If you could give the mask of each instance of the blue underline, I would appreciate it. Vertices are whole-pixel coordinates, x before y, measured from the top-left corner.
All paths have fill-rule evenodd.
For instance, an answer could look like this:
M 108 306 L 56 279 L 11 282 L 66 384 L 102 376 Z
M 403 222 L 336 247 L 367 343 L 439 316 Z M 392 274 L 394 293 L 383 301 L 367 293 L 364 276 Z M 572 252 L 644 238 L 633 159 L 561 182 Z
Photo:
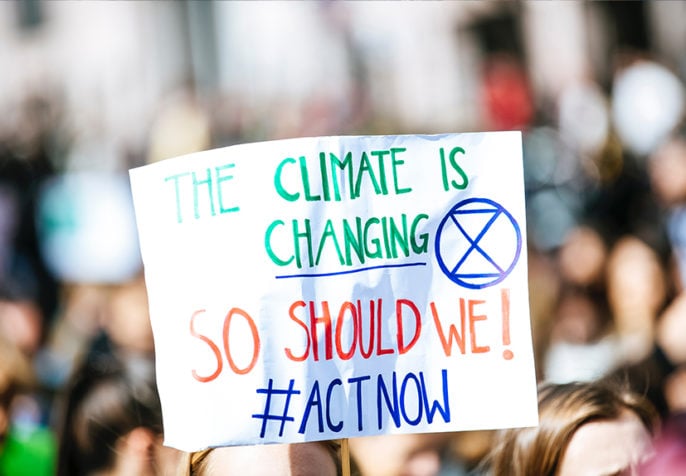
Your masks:
M 394 268 L 421 266 L 426 266 L 427 262 L 419 262 L 415 263 L 407 263 L 397 264 L 381 265 L 336 272 L 322 273 L 309 273 L 286 275 L 278 275 L 274 277 L 277 279 L 297 278 L 310 277 L 322 277 L 339 275 L 350 274 L 367 271 L 375 269 Z

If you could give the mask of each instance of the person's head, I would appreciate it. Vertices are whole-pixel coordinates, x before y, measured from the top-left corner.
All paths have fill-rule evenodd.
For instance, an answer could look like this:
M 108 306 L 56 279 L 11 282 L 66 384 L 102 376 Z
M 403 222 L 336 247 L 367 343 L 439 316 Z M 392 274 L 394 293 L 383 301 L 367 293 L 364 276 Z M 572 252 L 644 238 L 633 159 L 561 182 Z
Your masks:
M 1 283 L 0 288 L 0 334 L 30 358 L 36 353 L 40 346 L 43 334 L 43 316 L 39 305 L 35 298 L 29 292 L 17 285 L 10 283 Z
M 435 433 L 416 433 L 392 435 L 380 435 L 360 437 L 350 440 L 351 452 L 362 474 L 380 476 L 436 475 L 440 473 L 444 455 L 448 454 L 449 447 L 453 434 L 444 432 Z
M 618 386 L 605 382 L 588 383 L 542 384 L 539 389 L 539 423 L 538 427 L 510 429 L 500 432 L 495 447 L 488 460 L 490 472 L 493 476 L 524 476 L 528 475 L 551 476 L 562 476 L 588 474 L 629 475 L 650 455 L 652 437 L 658 422 L 657 414 L 647 400 Z
M 178 472 L 178 476 L 270 476 L 276 474 L 284 476 L 335 476 L 340 473 L 340 467 L 339 444 L 335 441 L 327 441 L 291 444 L 280 444 L 224 447 L 214 448 L 198 452 L 186 454 L 182 460 Z
M 576 286 L 584 287 L 591 286 L 602 280 L 607 258 L 607 249 L 606 244 L 600 232 L 590 226 L 581 225 L 568 232 L 559 251 L 558 260 L 560 274 L 566 282 Z
M 109 295 L 109 303 L 103 324 L 104 329 L 113 344 L 119 348 L 126 349 L 133 352 L 150 353 L 154 352 L 152 329 L 149 316 L 147 294 L 145 283 L 142 277 L 138 278 L 114 287 Z
M 650 329 L 657 314 L 663 306 L 667 293 L 667 284 L 663 267 L 658 254 L 654 249 L 636 236 L 628 235 L 619 239 L 611 249 L 607 266 L 607 284 L 608 300 L 614 316 L 617 329 L 621 334 L 625 334 Z M 648 330 L 647 336 L 652 336 Z
M 67 391 L 61 431 L 57 476 L 119 475 L 151 475 L 156 473 L 154 457 L 159 437 L 162 433 L 161 411 L 154 376 L 152 362 L 138 356 L 134 357 L 115 356 L 111 354 L 93 353 L 75 372 Z

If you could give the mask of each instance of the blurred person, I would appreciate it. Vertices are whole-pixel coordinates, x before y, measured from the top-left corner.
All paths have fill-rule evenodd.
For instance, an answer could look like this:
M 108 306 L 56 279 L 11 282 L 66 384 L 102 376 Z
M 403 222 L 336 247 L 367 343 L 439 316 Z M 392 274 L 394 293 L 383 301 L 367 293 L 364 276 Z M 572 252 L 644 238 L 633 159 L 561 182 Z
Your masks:
M 39 92 L 31 92 L 18 99 L 16 110 L 6 116 L 0 132 L 0 279 L 4 282 L 10 281 L 18 284 L 20 288 L 32 294 L 42 316 L 49 322 L 58 304 L 56 292 L 57 282 L 48 269 L 40 251 L 40 245 L 37 233 L 37 213 L 36 204 L 38 192 L 43 183 L 55 173 L 57 159 L 62 153 L 66 142 L 61 126 L 61 106 L 59 97 L 46 90 Z
M 612 314 L 620 358 L 628 362 L 638 362 L 650 354 L 654 337 L 655 322 L 667 299 L 667 284 L 664 270 L 657 253 L 644 242 L 634 236 L 624 236 L 611 249 L 607 267 L 607 284 L 608 300 Z
M 17 365 L 18 369 L 12 370 L 15 376 L 23 374 L 30 379 L 19 386 L 9 386 L 13 391 L 8 391 L 7 412 L 12 430 L 6 450 L 5 458 L 0 457 L 15 470 L 28 463 L 28 471 L 33 471 L 37 474 L 51 474 L 55 456 L 55 438 L 49 426 L 52 394 L 36 376 L 35 361 L 41 350 L 44 323 L 41 309 L 33 294 L 14 283 L 4 282 L 0 287 L 0 347 L 5 347 L 5 355 L 0 355 L 0 360 L 8 359 L 6 365 Z M 0 475 L 17 473 L 3 472 L 3 464 L 0 462 Z M 20 354 L 13 358 L 12 353 Z
M 43 328 L 43 316 L 39 305 L 31 295 L 23 291 L 20 287 L 6 280 L 0 287 L 0 334 L 10 341 L 29 358 L 37 352 L 42 342 Z
M 162 425 L 160 404 L 155 381 L 153 360 L 141 356 L 111 352 L 110 349 L 94 348 L 75 371 L 66 391 L 61 414 L 60 443 L 57 470 L 57 476 L 84 476 L 103 475 L 150 476 L 171 474 L 177 463 L 178 452 L 165 448 L 161 445 Z
M 659 349 L 670 366 L 670 370 L 674 371 L 684 367 L 686 364 L 686 292 L 683 292 L 674 299 L 671 302 L 660 316 L 657 325 L 655 341 L 655 347 Z M 686 406 L 684 406 L 683 410 L 686 410 Z
M 53 476 L 56 457 L 56 444 L 55 437 L 49 429 L 36 423 L 34 414 L 28 414 L 32 410 L 37 411 L 32 400 L 25 398 L 26 394 L 34 388 L 35 383 L 30 362 L 24 353 L 0 334 L 0 475 Z
M 686 474 L 686 296 L 683 292 L 673 299 L 659 317 L 656 324 L 655 336 L 651 354 L 638 363 L 627 365 L 617 369 L 616 374 L 628 380 L 635 391 L 643 392 L 653 403 L 659 412 L 663 422 L 663 429 L 655 441 L 655 456 L 642 466 L 639 475 L 644 476 L 674 476 Z
M 146 289 L 142 275 L 133 280 L 111 285 L 103 285 L 88 283 L 73 283 L 63 286 L 61 295 L 63 304 L 48 335 L 46 343 L 40 352 L 36 361 L 37 373 L 43 384 L 50 388 L 58 389 L 65 385 L 74 368 L 95 340 L 107 340 L 106 346 L 112 346 L 143 354 L 153 354 L 152 332 L 149 320 Z
M 60 286 L 59 294 L 61 304 L 47 333 L 47 337 L 34 362 L 38 377 L 44 386 L 56 390 L 60 389 L 65 385 L 75 366 L 85 353 L 91 341 L 97 334 L 106 308 L 107 298 L 107 291 L 104 286 L 87 283 L 65 283 Z
M 678 205 L 686 202 L 686 139 L 679 136 L 672 136 L 649 157 L 647 164 L 652 190 L 662 205 L 669 207 Z
M 560 274 L 565 281 L 574 285 L 591 287 L 600 283 L 604 277 L 608 251 L 604 239 L 596 229 L 587 225 L 579 225 L 568 232 L 558 254 L 558 261 Z
M 435 476 L 441 473 L 443 465 L 447 463 L 444 459 L 444 455 L 452 437 L 452 433 L 419 433 L 415 434 L 384 435 L 355 438 L 350 440 L 351 452 L 360 470 L 362 475 L 385 476 Z M 453 468 L 457 475 L 458 468 Z M 381 459 L 380 455 L 384 455 Z
M 476 431 L 464 431 L 456 432 L 452 434 L 451 440 L 442 465 L 440 476 L 452 476 L 471 475 L 475 469 L 488 453 L 491 448 L 495 430 L 478 430 Z
M 652 191 L 663 208 L 666 224 L 666 229 L 670 246 L 675 260 L 677 288 L 683 289 L 686 282 L 686 139 L 681 135 L 672 136 L 654 152 L 648 159 L 647 165 Z
M 664 390 L 665 400 L 670 415 L 677 415 L 686 414 L 686 366 L 682 364 L 674 369 L 665 379 L 664 384 Z
M 529 269 L 528 278 L 529 289 L 532 291 L 529 296 L 529 302 L 532 331 L 532 336 L 534 340 L 534 352 L 537 380 L 542 380 L 544 375 L 544 366 L 545 356 L 549 346 L 549 338 L 553 322 L 554 312 L 561 289 L 561 278 L 553 258 L 550 253 L 541 252 L 535 246 L 530 246 L 528 252 L 528 265 Z
M 614 474 L 636 475 L 639 465 L 652 455 L 652 439 L 659 425 L 657 413 L 650 403 L 639 395 L 608 381 L 599 382 L 556 384 L 544 383 L 539 386 L 539 423 L 538 427 L 509 429 L 499 432 L 493 450 L 484 463 L 486 474 L 497 476 L 558 476 Z
M 102 327 L 113 343 L 118 347 L 129 351 L 146 354 L 152 354 L 154 350 L 152 329 L 150 321 L 146 287 L 143 277 L 140 276 L 132 280 L 114 286 L 109 294 L 107 309 L 103 316 Z
M 611 374 L 611 378 L 621 378 L 629 384 L 634 391 L 644 394 L 658 411 L 662 419 L 666 421 L 673 415 L 686 410 L 686 374 L 683 373 L 686 368 L 686 346 L 684 340 L 686 333 L 686 294 L 682 293 L 673 299 L 657 319 L 651 351 L 648 355 L 638 362 L 627 362 L 615 369 Z
M 542 353 L 543 380 L 558 383 L 593 380 L 607 373 L 616 364 L 614 345 L 609 333 L 610 327 L 610 314 L 606 296 L 604 280 L 607 260 L 607 248 L 603 236 L 594 227 L 587 225 L 579 225 L 568 232 L 555 257 L 561 283 L 555 306 L 551 311 L 552 315 L 547 337 L 548 344 Z
M 568 285 L 562 289 L 554 315 L 550 332 L 549 345 L 544 354 L 543 365 L 543 376 L 545 380 L 557 383 L 564 383 L 574 381 L 592 381 L 605 375 L 617 365 L 616 345 L 609 331 L 609 319 L 606 299 L 603 292 L 593 291 Z
M 337 441 L 326 441 L 290 444 L 279 444 L 223 447 L 213 448 L 197 452 L 187 453 L 182 457 L 176 475 L 181 476 L 269 476 L 275 475 L 290 476 L 335 476 L 341 474 L 339 447 Z

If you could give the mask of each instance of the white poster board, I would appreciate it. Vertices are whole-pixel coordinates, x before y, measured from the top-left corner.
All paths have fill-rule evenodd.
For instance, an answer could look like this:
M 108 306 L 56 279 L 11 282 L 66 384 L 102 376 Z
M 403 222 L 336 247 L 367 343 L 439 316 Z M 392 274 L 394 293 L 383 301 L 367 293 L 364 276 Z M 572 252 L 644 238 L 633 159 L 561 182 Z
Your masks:
M 153 327 L 166 445 L 189 451 L 215 446 L 312 441 L 369 435 L 504 428 L 537 425 L 536 385 L 528 306 L 526 240 L 521 137 L 519 131 L 415 136 L 352 136 L 291 139 L 233 146 L 179 157 L 131 170 L 130 174 Z

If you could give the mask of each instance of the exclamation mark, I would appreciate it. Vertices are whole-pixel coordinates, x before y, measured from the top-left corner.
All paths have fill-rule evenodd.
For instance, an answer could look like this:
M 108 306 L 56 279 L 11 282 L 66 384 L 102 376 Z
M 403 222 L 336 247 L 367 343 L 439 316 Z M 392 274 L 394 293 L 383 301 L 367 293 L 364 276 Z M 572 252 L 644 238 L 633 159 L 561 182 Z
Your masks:
M 502 340 L 504 347 L 509 346 L 511 342 L 510 339 L 510 300 L 509 289 L 503 288 L 501 292 L 502 320 Z M 503 356 L 505 360 L 511 360 L 514 356 L 513 352 L 507 347 L 503 352 Z

